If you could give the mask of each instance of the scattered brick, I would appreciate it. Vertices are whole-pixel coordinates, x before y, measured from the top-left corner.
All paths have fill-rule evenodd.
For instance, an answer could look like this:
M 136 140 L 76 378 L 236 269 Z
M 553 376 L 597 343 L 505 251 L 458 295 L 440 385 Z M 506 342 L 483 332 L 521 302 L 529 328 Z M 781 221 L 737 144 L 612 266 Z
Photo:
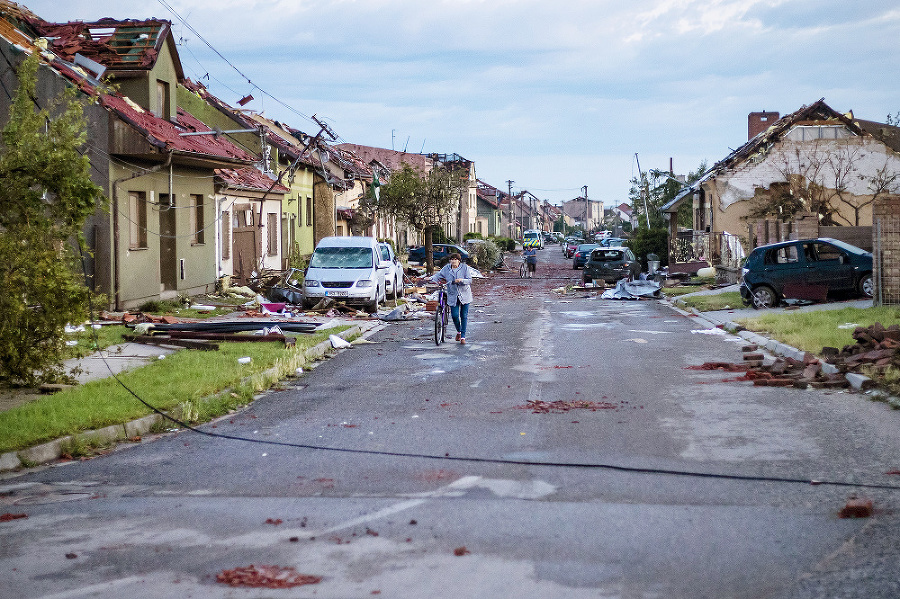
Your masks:
M 863 498 L 850 498 L 839 513 L 839 518 L 867 518 L 872 516 L 873 510 L 873 503 L 871 499 Z

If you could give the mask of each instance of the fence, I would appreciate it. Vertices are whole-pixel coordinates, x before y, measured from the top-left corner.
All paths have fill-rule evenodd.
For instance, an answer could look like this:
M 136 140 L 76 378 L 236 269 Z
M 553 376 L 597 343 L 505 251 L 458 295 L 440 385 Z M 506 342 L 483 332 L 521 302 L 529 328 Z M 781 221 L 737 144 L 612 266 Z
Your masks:
M 711 265 L 739 269 L 745 254 L 739 237 L 728 233 L 718 232 L 681 231 L 671 240 L 670 259 L 677 263 L 706 262 Z
M 900 305 L 900 196 L 892 196 L 881 200 L 875 204 L 873 211 L 873 266 L 875 285 L 875 305 Z

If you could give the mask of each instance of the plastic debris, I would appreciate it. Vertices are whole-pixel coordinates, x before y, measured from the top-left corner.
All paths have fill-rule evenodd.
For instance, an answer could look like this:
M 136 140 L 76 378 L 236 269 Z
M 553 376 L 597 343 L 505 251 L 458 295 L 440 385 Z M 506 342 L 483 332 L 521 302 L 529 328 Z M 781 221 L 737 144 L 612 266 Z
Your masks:
M 329 335 L 329 340 L 331 344 L 334 349 L 340 349 L 352 347 L 351 343 L 335 335 Z
M 248 364 L 250 363 L 252 359 L 251 357 L 245 357 L 247 356 L 239 358 L 237 360 L 239 364 Z
M 660 284 L 654 281 L 641 280 L 635 281 L 628 281 L 621 279 L 617 283 L 615 288 L 606 290 L 600 297 L 603 299 L 630 299 L 653 298 L 658 298 L 662 297 Z

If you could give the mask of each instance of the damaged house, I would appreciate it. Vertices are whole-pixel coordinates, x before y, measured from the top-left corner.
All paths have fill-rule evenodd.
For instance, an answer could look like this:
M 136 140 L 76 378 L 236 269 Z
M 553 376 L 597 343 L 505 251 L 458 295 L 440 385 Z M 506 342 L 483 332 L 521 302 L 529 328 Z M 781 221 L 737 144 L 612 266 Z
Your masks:
M 136 306 L 147 300 L 208 291 L 215 282 L 217 246 L 215 196 L 216 170 L 250 168 L 259 158 L 212 132 L 205 124 L 177 105 L 175 89 L 184 77 L 169 21 L 152 19 L 139 21 L 103 19 L 95 22 L 48 23 L 20 6 L 4 0 L 0 5 L 3 26 L 0 52 L 9 68 L 2 73 L 3 85 L 10 90 L 17 88 L 15 67 L 27 53 L 40 52 L 44 62 L 38 74 L 37 103 L 59 95 L 66 87 L 73 86 L 96 100 L 86 109 L 88 149 L 94 180 L 110 199 L 110 212 L 98 212 L 86 225 L 85 235 L 91 250 L 87 280 L 95 292 L 106 294 L 110 307 L 121 309 Z M 8 114 L 9 96 L 0 98 L 0 114 Z
M 852 114 L 839 113 L 820 100 L 780 118 L 778 113 L 754 112 L 748 118 L 748 141 L 709 169 L 697 182 L 683 190 L 661 210 L 670 214 L 670 271 L 690 271 L 709 264 L 736 279 L 743 256 L 756 246 L 792 238 L 826 236 L 837 237 L 871 251 L 873 208 L 877 200 L 900 190 L 900 155 L 897 151 L 900 138 L 895 127 L 855 119 Z M 678 231 L 676 213 L 684 203 L 690 203 L 693 223 L 692 230 Z

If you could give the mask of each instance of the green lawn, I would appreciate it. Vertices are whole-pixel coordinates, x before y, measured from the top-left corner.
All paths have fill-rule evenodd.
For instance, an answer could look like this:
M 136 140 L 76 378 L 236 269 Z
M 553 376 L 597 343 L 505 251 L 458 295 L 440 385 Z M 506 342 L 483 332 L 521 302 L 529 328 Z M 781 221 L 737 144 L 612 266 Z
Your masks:
M 852 336 L 854 325 L 866 327 L 878 322 L 886 326 L 900 322 L 900 309 L 892 307 L 855 308 L 850 307 L 836 310 L 825 310 L 809 312 L 789 312 L 766 314 L 753 318 L 740 320 L 736 322 L 749 329 L 797 348 L 817 354 L 826 346 L 841 348 L 845 345 L 855 343 Z
M 186 419 L 195 422 L 203 422 L 249 402 L 254 394 L 272 386 L 304 364 L 304 350 L 349 327 L 341 327 L 313 334 L 297 336 L 296 348 L 286 348 L 280 343 L 220 343 L 218 351 L 182 350 L 145 366 L 119 375 L 121 382 L 150 404 L 162 410 L 179 409 Z M 151 410 L 137 400 L 113 378 L 106 378 L 36 400 L 0 414 L 0 452 L 22 449 L 63 436 L 128 421 L 150 414 Z M 251 357 L 251 362 L 245 365 L 237 362 L 240 357 Z
M 694 308 L 700 311 L 711 311 L 727 309 L 740 309 L 744 307 L 739 292 L 725 292 L 711 295 L 699 295 L 687 297 L 680 297 L 675 301 L 678 305 L 690 308 Z

